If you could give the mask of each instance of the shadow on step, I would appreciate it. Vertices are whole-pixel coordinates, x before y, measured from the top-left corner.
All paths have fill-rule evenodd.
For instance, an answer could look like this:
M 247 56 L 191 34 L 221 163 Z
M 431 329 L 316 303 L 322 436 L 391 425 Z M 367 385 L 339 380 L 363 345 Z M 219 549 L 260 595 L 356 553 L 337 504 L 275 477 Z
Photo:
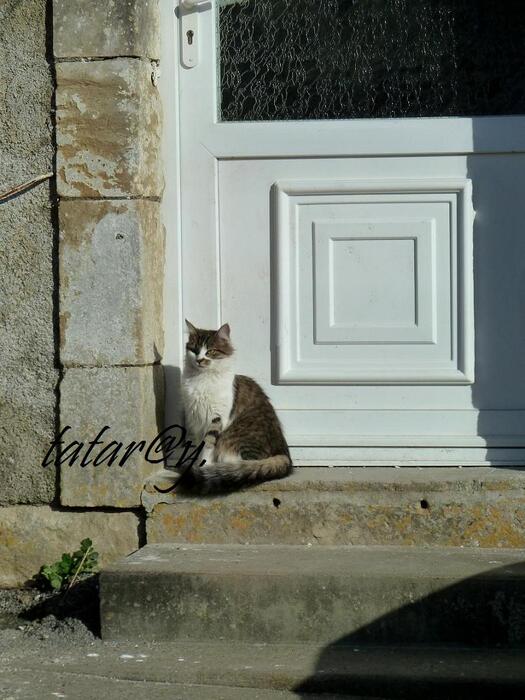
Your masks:
M 293 689 L 299 697 L 309 698 L 311 693 L 332 693 L 387 700 L 494 700 L 498 693 L 506 700 L 525 699 L 525 562 L 498 568 L 467 579 L 393 611 L 327 645 L 320 654 L 313 673 Z

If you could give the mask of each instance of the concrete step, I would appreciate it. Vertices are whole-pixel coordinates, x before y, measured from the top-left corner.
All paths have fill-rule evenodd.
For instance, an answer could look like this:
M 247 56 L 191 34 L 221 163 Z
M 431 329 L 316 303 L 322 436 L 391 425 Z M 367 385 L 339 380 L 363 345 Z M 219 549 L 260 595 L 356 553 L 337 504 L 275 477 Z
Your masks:
M 105 639 L 236 641 L 268 643 L 287 642 L 312 642 L 321 646 L 329 644 L 415 644 L 512 645 L 525 644 L 525 565 L 523 552 L 517 550 L 450 548 L 270 545 L 211 545 L 151 544 L 102 571 L 100 582 L 102 632 Z
M 99 700 L 102 696 L 114 700 L 190 700 L 297 700 L 298 696 L 295 692 L 248 688 L 194 684 L 164 683 L 152 683 L 145 681 L 133 681 L 113 677 L 103 678 L 84 676 L 71 676 L 55 670 L 44 669 L 36 678 L 33 670 L 17 671 L 0 671 L 0 691 L 7 694 L 0 696 L 9 700 L 41 700 L 46 697 L 53 698 L 74 698 L 82 700 Z M 308 695 L 302 696 L 310 700 L 329 700 L 347 698 L 351 700 L 383 700 L 379 698 L 360 698 L 344 696 Z M 54 692 L 49 691 L 56 688 Z
M 493 700 L 500 692 L 505 700 L 522 700 L 525 694 L 525 666 L 523 649 L 485 649 L 409 647 L 398 648 L 329 646 L 321 651 L 316 644 L 251 644 L 236 642 L 169 642 L 157 644 L 96 642 L 86 646 L 71 645 L 65 640 L 53 646 L 25 638 L 23 644 L 10 643 L 2 652 L 2 664 L 0 668 L 0 697 L 27 700 L 65 696 L 85 700 L 109 697 L 113 700 L 163 699 L 206 700 L 281 700 L 302 697 L 308 700 L 352 699 L 457 700 Z
M 505 468 L 480 467 L 460 468 L 317 468 L 301 467 L 288 479 L 265 483 L 236 493 L 208 498 L 184 496 L 175 492 L 159 493 L 155 487 L 170 489 L 176 478 L 174 471 L 163 471 L 150 478 L 143 491 L 143 503 L 148 513 L 147 538 L 150 543 L 173 542 L 231 544 L 392 545 L 525 548 L 525 471 Z

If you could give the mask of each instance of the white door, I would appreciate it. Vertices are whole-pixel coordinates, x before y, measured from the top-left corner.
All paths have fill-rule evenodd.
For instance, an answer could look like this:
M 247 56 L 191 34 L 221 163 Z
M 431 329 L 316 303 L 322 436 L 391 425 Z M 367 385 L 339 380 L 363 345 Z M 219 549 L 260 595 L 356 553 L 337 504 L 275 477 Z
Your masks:
M 168 276 L 179 279 L 181 315 L 206 328 L 230 322 L 240 373 L 251 375 L 264 387 L 279 412 L 296 464 L 453 465 L 523 463 L 525 456 L 525 141 L 524 36 L 519 11 L 470 2 L 339 0 L 222 0 L 176 11 L 177 46 L 175 54 L 178 109 L 180 180 L 179 248 L 176 260 L 168 258 Z M 167 361 L 179 365 L 184 341 L 180 331 L 180 315 L 169 313 Z

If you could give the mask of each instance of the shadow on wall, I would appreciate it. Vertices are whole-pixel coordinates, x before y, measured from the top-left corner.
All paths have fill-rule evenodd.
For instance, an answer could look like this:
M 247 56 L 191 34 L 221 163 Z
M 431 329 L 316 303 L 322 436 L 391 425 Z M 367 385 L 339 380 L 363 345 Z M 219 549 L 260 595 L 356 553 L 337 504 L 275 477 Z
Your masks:
M 330 643 L 322 650 L 313 673 L 294 689 L 295 693 L 306 700 L 313 693 L 343 693 L 361 698 L 423 700 L 494 700 L 497 692 L 503 692 L 505 700 L 525 698 L 525 562 L 517 564 L 498 568 L 462 581 L 385 615 Z M 348 610 L 350 628 L 352 611 Z
M 172 425 L 184 426 L 184 415 L 181 390 L 182 371 L 180 367 L 171 365 L 164 365 L 164 383 L 165 387 L 164 422 L 162 427 L 166 428 Z M 165 469 L 170 465 L 163 464 Z M 176 431 L 172 434 L 176 436 Z
M 170 385 L 168 382 L 177 382 L 177 375 L 169 374 L 171 367 L 162 365 L 162 358 L 155 344 L 154 346 L 155 362 L 159 371 L 153 375 L 153 392 L 155 399 L 155 414 L 157 429 L 159 431 L 163 430 L 165 423 L 165 417 L 166 397 L 168 393 Z M 178 383 L 173 385 L 180 386 L 180 372 Z
M 523 235 L 523 222 L 525 218 L 525 200 L 523 196 L 523 183 L 525 179 L 525 155 L 520 153 L 487 154 L 482 152 L 496 140 L 506 139 L 500 128 L 489 118 L 472 118 L 472 131 L 474 148 L 481 152 L 467 157 L 467 175 L 473 183 L 473 204 L 476 214 L 474 226 L 474 272 L 476 357 L 475 382 L 472 387 L 472 404 L 478 411 L 478 435 L 487 440 L 486 461 L 501 464 L 502 448 L 517 468 L 521 468 L 519 450 L 525 448 L 525 438 L 520 441 L 519 436 L 525 434 L 525 414 L 523 403 L 525 396 L 525 328 L 523 313 L 525 306 L 525 286 L 522 263 L 525 258 L 525 239 Z M 506 432 L 518 436 L 513 442 L 497 437 Z M 517 129 L 524 117 L 515 117 Z

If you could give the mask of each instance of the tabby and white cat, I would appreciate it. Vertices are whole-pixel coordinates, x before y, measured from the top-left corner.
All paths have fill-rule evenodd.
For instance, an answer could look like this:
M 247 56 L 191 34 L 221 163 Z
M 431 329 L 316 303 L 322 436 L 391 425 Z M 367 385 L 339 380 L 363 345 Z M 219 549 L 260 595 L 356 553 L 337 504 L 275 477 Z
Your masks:
M 217 331 L 198 329 L 186 320 L 189 335 L 182 384 L 186 426 L 195 444 L 205 443 L 202 459 L 206 459 L 206 464 L 192 469 L 189 479 L 203 492 L 235 488 L 245 484 L 284 477 L 291 473 L 293 467 L 285 437 L 274 409 L 261 387 L 252 378 L 234 374 L 233 359 L 234 349 L 230 340 L 230 329 L 228 324 L 223 324 Z

